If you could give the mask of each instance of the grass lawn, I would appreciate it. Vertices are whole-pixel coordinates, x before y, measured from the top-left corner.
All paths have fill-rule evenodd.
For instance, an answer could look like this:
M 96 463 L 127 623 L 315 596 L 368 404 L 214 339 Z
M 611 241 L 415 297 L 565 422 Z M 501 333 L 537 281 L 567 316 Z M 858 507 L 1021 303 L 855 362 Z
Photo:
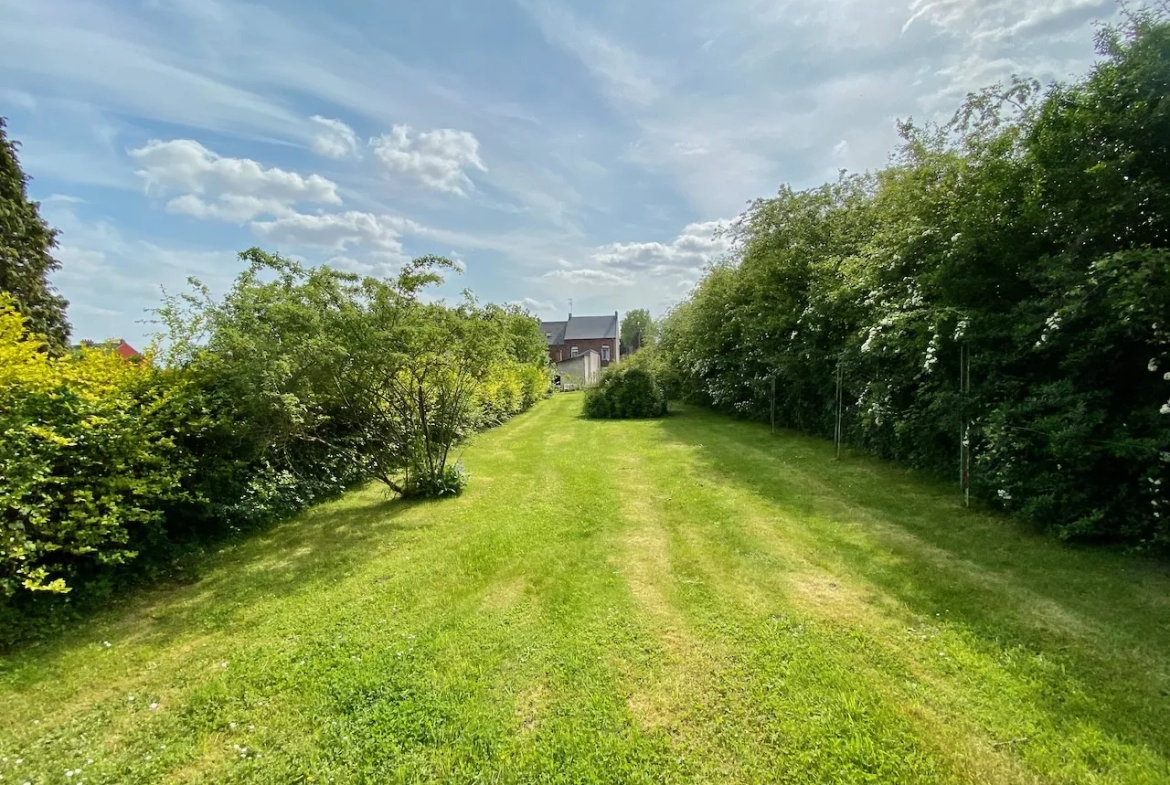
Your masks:
M 480 439 L 464 454 L 472 485 L 458 500 L 413 505 L 390 501 L 374 486 L 224 549 L 195 584 L 146 591 L 57 640 L 0 658 L 0 782 L 9 783 L 779 782 L 810 783 L 1170 783 L 1170 570 L 1106 552 L 1072 550 L 990 515 L 962 510 L 956 491 L 885 463 L 853 456 L 834 463 L 830 444 L 692 410 L 650 422 L 591 422 L 578 418 L 581 397 L 562 395 Z

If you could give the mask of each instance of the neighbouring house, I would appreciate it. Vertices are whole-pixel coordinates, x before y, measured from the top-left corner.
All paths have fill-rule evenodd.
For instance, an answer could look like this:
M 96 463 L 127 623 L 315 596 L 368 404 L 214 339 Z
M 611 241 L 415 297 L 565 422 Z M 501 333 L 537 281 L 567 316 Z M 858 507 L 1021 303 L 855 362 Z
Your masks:
M 141 354 L 123 339 L 115 339 L 107 341 L 97 342 L 90 340 L 84 340 L 73 347 L 74 349 L 89 348 L 99 348 L 113 351 L 125 359 L 132 360 L 141 357 Z
M 620 326 L 618 312 L 610 316 L 573 316 L 571 313 L 566 321 L 541 322 L 548 346 L 550 362 L 555 364 L 563 361 L 572 359 L 590 350 L 597 352 L 600 359 L 600 367 L 604 368 L 620 360 L 619 330 Z
M 601 354 L 593 349 L 587 349 L 574 356 L 554 363 L 556 376 L 562 389 L 584 388 L 596 384 L 601 368 Z

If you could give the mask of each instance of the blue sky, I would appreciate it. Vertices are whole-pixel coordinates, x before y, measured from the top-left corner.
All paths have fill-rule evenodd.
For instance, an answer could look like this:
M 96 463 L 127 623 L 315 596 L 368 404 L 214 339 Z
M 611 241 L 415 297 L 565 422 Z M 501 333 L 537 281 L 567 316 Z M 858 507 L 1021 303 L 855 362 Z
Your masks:
M 1017 73 L 1046 80 L 1076 77 L 1092 64 L 1093 21 L 1114 15 L 1113 0 L 700 0 L 466 0 L 243 3 L 230 0 L 0 0 L 0 104 L 45 217 L 61 231 L 57 285 L 70 301 L 75 337 L 145 339 L 144 310 L 158 304 L 160 285 L 174 292 L 192 274 L 221 292 L 241 269 L 235 253 L 254 244 L 314 263 L 378 274 L 392 272 L 408 257 L 435 252 L 461 260 L 466 272 L 442 287 L 445 295 L 470 287 L 483 300 L 522 302 L 544 318 L 563 317 L 570 296 L 579 314 L 647 307 L 658 315 L 689 291 L 705 263 L 726 250 L 711 231 L 784 182 L 802 187 L 883 164 L 896 142 L 896 118 L 944 119 L 969 91 Z

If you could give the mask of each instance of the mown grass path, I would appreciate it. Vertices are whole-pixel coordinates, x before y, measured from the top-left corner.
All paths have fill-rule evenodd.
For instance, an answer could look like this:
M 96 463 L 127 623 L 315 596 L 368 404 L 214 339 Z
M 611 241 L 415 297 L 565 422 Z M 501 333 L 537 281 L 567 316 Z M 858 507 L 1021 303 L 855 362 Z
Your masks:
M 473 483 L 459 500 L 411 505 L 390 501 L 374 486 L 224 550 L 194 585 L 149 591 L 60 639 L 0 658 L 0 774 L 6 783 L 781 782 L 806 783 L 1170 783 L 1170 575 L 1165 568 L 1107 553 L 1070 550 L 991 516 L 962 510 L 954 491 L 892 466 L 854 456 L 834 463 L 830 445 L 693 410 L 655 422 L 590 422 L 578 418 L 580 397 L 566 394 L 478 439 L 465 455 Z

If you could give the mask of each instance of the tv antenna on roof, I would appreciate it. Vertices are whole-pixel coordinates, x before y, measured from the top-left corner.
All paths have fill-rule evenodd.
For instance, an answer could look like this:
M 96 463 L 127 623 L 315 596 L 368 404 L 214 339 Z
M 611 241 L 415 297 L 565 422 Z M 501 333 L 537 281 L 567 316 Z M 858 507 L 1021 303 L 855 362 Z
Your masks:
M 569 307 L 569 316 L 571 317 L 572 313 L 573 303 L 573 299 L 569 297 L 568 301 Z

